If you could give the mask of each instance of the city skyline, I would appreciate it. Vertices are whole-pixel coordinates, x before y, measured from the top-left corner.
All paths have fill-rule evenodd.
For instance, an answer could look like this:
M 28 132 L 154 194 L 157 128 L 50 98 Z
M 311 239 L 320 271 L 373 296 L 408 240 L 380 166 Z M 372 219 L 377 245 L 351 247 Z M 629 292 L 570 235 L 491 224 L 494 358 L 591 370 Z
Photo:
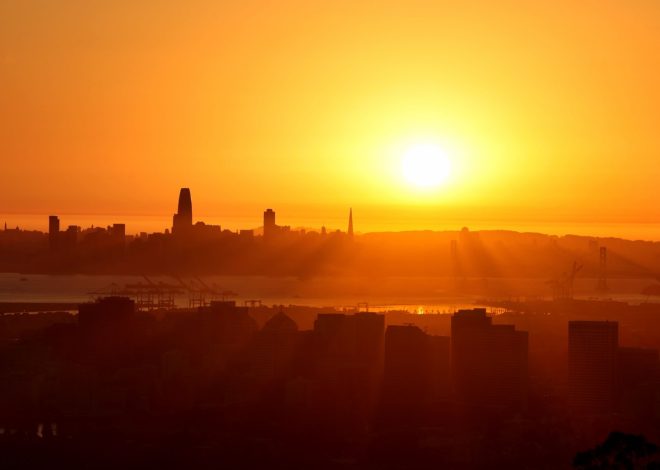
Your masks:
M 293 228 L 289 225 L 276 225 L 275 221 L 276 214 L 271 207 L 264 212 L 261 226 L 235 229 L 231 230 L 218 224 L 208 224 L 200 218 L 195 218 L 193 211 L 192 195 L 191 188 L 180 188 L 177 206 L 177 210 L 172 217 L 171 225 L 162 230 L 163 233 L 183 235 L 189 234 L 195 225 L 215 227 L 237 232 L 248 230 L 261 229 L 264 235 L 268 232 L 274 232 L 281 229 L 325 232 L 326 230 L 341 231 L 340 229 L 332 229 L 322 225 L 318 227 L 308 227 L 302 226 Z M 61 227 L 73 227 L 77 229 L 103 227 L 103 224 L 84 226 L 73 223 L 61 226 L 59 216 L 50 214 L 48 218 L 47 232 L 51 233 L 61 231 Z M 346 223 L 346 231 L 351 237 L 353 234 L 353 211 L 350 207 Z M 113 222 L 106 227 L 121 225 L 123 229 L 123 233 L 136 235 L 142 233 L 149 233 L 144 231 L 126 232 L 126 223 Z M 5 222 L 4 229 L 21 229 L 21 226 L 11 227 Z M 151 233 L 159 233 L 158 229 Z M 24 231 L 30 227 L 23 227 Z
M 533 218 L 504 222 L 490 218 L 467 224 L 457 211 L 446 211 L 434 217 L 414 208 L 407 208 L 406 215 L 393 218 L 386 213 L 374 215 L 373 207 L 366 206 L 360 214 L 360 226 L 356 233 L 421 231 L 425 230 L 442 231 L 455 231 L 467 226 L 475 230 L 507 230 L 561 236 L 568 235 L 589 236 L 605 238 L 611 237 L 632 240 L 660 241 L 660 223 L 592 223 L 575 220 L 547 221 Z M 55 213 L 63 218 L 63 226 L 74 225 L 84 228 L 110 226 L 117 223 L 125 223 L 127 234 L 163 232 L 172 228 L 171 207 L 169 213 L 147 214 L 123 214 L 119 213 L 93 214 L 68 213 L 59 211 L 31 214 L 0 213 L 0 220 L 6 227 L 27 230 L 48 231 L 47 217 Z M 291 216 L 291 207 L 286 205 L 278 209 L 278 213 L 282 214 L 288 226 L 294 229 L 319 230 L 324 226 L 328 230 L 346 230 L 346 208 L 352 215 L 353 207 L 350 203 L 344 208 L 325 206 L 305 209 L 305 215 Z M 194 221 L 202 221 L 234 231 L 263 228 L 260 215 L 265 205 L 256 205 L 245 206 L 246 212 L 231 211 L 227 214 L 209 213 L 202 210 Z
M 260 213 L 264 201 L 289 215 L 294 226 L 320 211 L 344 219 L 344 207 L 359 208 L 362 230 L 437 228 L 436 219 L 459 221 L 471 227 L 485 221 L 506 226 L 532 221 L 536 226 L 585 223 L 600 226 L 598 235 L 620 235 L 624 226 L 637 224 L 634 238 L 645 238 L 641 224 L 660 223 L 655 185 L 658 178 L 656 125 L 660 108 L 657 19 L 660 7 L 651 2 L 616 3 L 514 2 L 502 9 L 485 0 L 463 3 L 388 0 L 375 7 L 337 2 L 316 7 L 294 0 L 267 7 L 196 0 L 185 6 L 148 1 L 139 5 L 123 2 L 91 6 L 80 0 L 70 0 L 61 8 L 10 0 L 0 7 L 0 70 L 3 86 L 3 116 L 0 120 L 0 153 L 11 163 L 3 174 L 0 195 L 5 207 L 16 214 L 171 214 L 169 187 L 195 186 L 201 213 L 211 215 Z M 440 147 L 451 164 L 431 189 L 403 163 L 411 149 L 430 144 Z
M 660 0 L 311 0 L 0 0 L 0 397 L 0 469 L 121 469 L 453 470 L 660 469 Z

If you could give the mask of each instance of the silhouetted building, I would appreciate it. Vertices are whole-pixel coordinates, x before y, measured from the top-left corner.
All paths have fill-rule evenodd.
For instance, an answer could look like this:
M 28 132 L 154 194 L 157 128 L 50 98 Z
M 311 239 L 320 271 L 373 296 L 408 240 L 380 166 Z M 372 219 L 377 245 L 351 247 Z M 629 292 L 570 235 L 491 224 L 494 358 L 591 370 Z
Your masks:
M 384 329 L 384 316 L 372 313 L 359 313 L 354 315 L 336 314 L 319 314 L 314 324 L 315 371 L 314 375 L 319 384 L 318 399 L 326 409 L 339 420 L 353 420 L 364 421 L 371 409 L 375 406 L 382 374 L 382 356 Z
M 569 321 L 569 359 L 568 368 L 569 390 L 569 398 L 572 409 L 577 412 L 584 413 L 609 413 L 613 411 L 615 402 L 616 372 L 616 366 L 618 350 L 618 322 L 600 321 Z
M 389 325 L 385 334 L 385 351 L 382 398 L 383 403 L 388 406 L 396 405 L 416 409 L 428 406 L 430 403 L 449 396 L 450 372 L 450 337 L 429 336 L 418 327 L 411 325 L 402 326 L 396 325 Z
M 139 338 L 141 331 L 137 328 L 135 302 L 127 297 L 112 296 L 98 299 L 96 301 L 79 305 L 78 322 L 81 335 L 81 344 L 85 355 L 90 361 L 108 364 L 127 359 L 133 352 L 135 347 L 142 342 Z
M 427 402 L 429 398 L 431 377 L 428 336 L 419 327 L 411 325 L 403 326 L 389 325 L 385 334 L 385 348 L 383 386 L 383 402 L 388 403 L 410 403 Z
M 194 224 L 193 228 L 193 232 L 197 241 L 206 240 L 218 239 L 222 232 L 222 229 L 220 225 L 207 224 L 202 221 L 199 221 Z
M 178 212 L 173 217 L 173 222 L 172 233 L 176 235 L 189 233 L 192 227 L 192 208 L 191 193 L 189 188 L 181 188 L 178 203 Z
M 211 301 L 208 306 L 199 307 L 198 312 L 191 324 L 192 328 L 189 339 L 191 347 L 195 350 L 206 360 L 213 364 L 215 368 L 221 369 L 225 367 L 229 360 L 235 358 L 238 354 L 243 352 L 257 331 L 257 325 L 255 321 L 248 313 L 248 307 L 236 306 L 235 301 Z
M 347 232 L 350 237 L 353 237 L 354 234 L 353 223 L 352 207 L 349 211 L 348 231 Z
M 263 235 L 265 239 L 271 239 L 275 235 L 277 231 L 276 218 L 276 214 L 272 209 L 268 208 L 263 215 Z
M 318 358 L 317 364 L 321 375 L 330 375 L 325 369 L 334 369 L 350 366 L 357 357 L 357 343 L 355 323 L 345 314 L 334 313 L 332 314 L 319 314 L 314 323 L 314 328 Z
M 113 224 L 113 225 L 110 230 L 111 235 L 112 235 L 115 239 L 124 241 L 126 234 L 126 228 L 125 224 Z
M 321 348 L 322 357 L 332 364 L 345 364 L 354 365 L 367 364 L 370 368 L 379 369 L 382 356 L 384 329 L 384 316 L 373 313 L 358 313 L 354 315 L 348 315 L 335 313 L 319 314 L 314 324 L 314 329 Z
M 656 416 L 660 418 L 660 401 L 658 400 L 660 391 L 660 367 L 658 350 L 627 347 L 618 348 L 617 364 L 617 394 L 618 410 L 626 415 L 646 419 Z
M 298 329 L 297 324 L 283 312 L 279 312 L 267 321 L 257 336 L 254 348 L 253 369 L 256 378 L 261 381 L 288 379 L 292 372 L 292 363 L 297 342 Z
M 59 233 L 58 242 L 58 246 L 63 247 L 70 249 L 74 248 L 78 242 L 81 232 L 81 227 L 74 225 L 69 225 L 65 231 Z
M 451 397 L 452 391 L 451 364 L 451 338 L 447 336 L 441 336 L 431 335 L 428 337 L 431 360 L 430 363 L 432 372 L 431 377 L 432 395 L 432 399 L 440 401 L 447 400 Z
M 516 331 L 513 325 L 492 325 L 492 319 L 482 307 L 469 310 L 460 310 L 451 317 L 451 342 L 453 378 L 457 399 L 470 405 L 502 408 L 520 411 L 526 407 L 527 399 L 528 367 L 528 332 Z
M 56 248 L 58 244 L 59 239 L 60 225 L 60 221 L 58 216 L 52 215 L 49 218 L 49 233 L 48 231 L 49 239 L 49 246 L 51 250 Z M 5 224 L 5 231 L 6 229 L 6 222 Z

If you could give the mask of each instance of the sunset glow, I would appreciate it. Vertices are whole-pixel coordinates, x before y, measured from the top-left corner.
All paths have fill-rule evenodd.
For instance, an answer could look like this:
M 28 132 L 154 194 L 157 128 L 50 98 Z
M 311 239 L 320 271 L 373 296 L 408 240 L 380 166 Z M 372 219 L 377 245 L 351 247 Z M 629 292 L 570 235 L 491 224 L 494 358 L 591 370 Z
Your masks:
M 451 166 L 450 160 L 442 149 L 432 144 L 419 144 L 410 148 L 405 154 L 402 160 L 402 168 L 403 176 L 409 184 L 417 188 L 424 189 L 430 189 L 435 188 L 441 185 L 449 178 Z
M 660 0 L 274 0 L 0 0 L 0 469 L 78 468 L 412 470 L 658 468 L 660 459 Z
M 396 230 L 424 228 L 420 222 L 403 220 L 413 208 L 423 218 L 435 218 L 440 206 L 448 218 L 461 218 L 461 224 L 476 225 L 484 219 L 511 228 L 522 222 L 601 224 L 652 223 L 660 221 L 660 207 L 655 187 L 659 175 L 657 125 L 660 106 L 657 22 L 659 6 L 654 2 L 514 2 L 505 7 L 496 2 L 438 2 L 389 0 L 372 3 L 285 1 L 258 7 L 251 2 L 90 2 L 70 0 L 64 9 L 52 2 L 9 0 L 0 5 L 0 78 L 2 85 L 0 152 L 11 164 L 4 168 L 0 196 L 15 215 L 44 215 L 56 210 L 63 214 L 171 217 L 172 188 L 194 186 L 198 211 L 218 219 L 253 213 L 255 225 L 264 206 L 276 206 L 293 226 L 312 216 L 330 219 L 357 205 L 370 230 L 386 229 L 397 219 Z M 409 147 L 436 140 L 451 159 L 451 178 L 412 176 L 412 185 L 401 175 L 401 159 Z M 419 189 L 435 186 L 443 194 L 432 198 Z M 445 141 L 466 151 L 458 158 Z M 116 187 L 136 187 L 135 191 L 115 191 Z

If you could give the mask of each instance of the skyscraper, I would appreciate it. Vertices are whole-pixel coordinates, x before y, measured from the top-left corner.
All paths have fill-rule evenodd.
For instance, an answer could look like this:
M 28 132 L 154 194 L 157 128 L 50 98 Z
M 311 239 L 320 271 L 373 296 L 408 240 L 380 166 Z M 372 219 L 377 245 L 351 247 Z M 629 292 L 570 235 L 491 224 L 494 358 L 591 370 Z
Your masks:
M 266 322 L 256 338 L 253 348 L 252 370 L 256 379 L 262 381 L 288 378 L 293 368 L 293 360 L 298 332 L 297 324 L 281 311 Z
M 178 203 L 178 212 L 173 217 L 173 221 L 172 234 L 180 234 L 189 232 L 192 227 L 192 205 L 190 189 L 188 188 L 181 188 Z
M 451 317 L 451 341 L 453 377 L 458 399 L 470 405 L 494 407 L 519 410 L 526 407 L 528 370 L 528 332 L 518 331 L 511 325 L 492 325 L 492 319 L 482 307 L 469 310 L 460 310 Z
M 117 223 L 112 225 L 111 229 L 110 233 L 111 231 L 112 236 L 119 240 L 124 241 L 126 236 L 126 228 L 125 224 L 121 224 Z
M 413 408 L 427 406 L 434 400 L 448 395 L 445 389 L 449 386 L 449 377 L 450 339 L 446 337 L 429 336 L 416 326 L 410 325 L 389 325 L 385 334 L 385 348 L 383 390 L 382 401 L 389 406 L 394 405 Z
M 59 234 L 60 228 L 60 221 L 58 216 L 52 215 L 49 218 L 49 246 L 51 250 L 56 248 L 58 243 Z
M 376 403 L 382 370 L 383 339 L 385 327 L 385 316 L 373 313 L 359 313 L 355 315 L 349 315 L 334 313 L 318 314 L 314 324 L 314 346 L 316 358 L 314 377 L 318 384 L 318 397 L 322 402 L 325 410 L 331 410 L 335 418 L 351 420 L 363 420 L 370 409 Z
M 569 362 L 568 366 L 569 382 L 569 400 L 574 411 L 585 413 L 608 413 L 614 410 L 616 383 L 616 364 L 618 349 L 618 322 L 600 321 L 569 321 Z
M 657 390 L 660 390 L 660 361 L 657 349 L 647 349 L 628 347 L 619 347 L 617 358 L 617 408 L 619 412 L 629 416 L 635 416 L 641 419 L 653 416 L 658 408 L 657 399 Z
M 263 235 L 265 239 L 271 239 L 276 232 L 277 228 L 276 223 L 276 218 L 275 220 L 276 214 L 272 209 L 268 208 L 263 215 Z

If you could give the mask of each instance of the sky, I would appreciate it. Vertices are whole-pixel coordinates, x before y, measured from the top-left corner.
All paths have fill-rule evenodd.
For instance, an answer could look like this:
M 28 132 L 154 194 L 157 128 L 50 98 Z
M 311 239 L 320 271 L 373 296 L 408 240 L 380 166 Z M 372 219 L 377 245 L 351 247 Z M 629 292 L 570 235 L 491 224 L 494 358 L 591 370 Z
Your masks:
M 225 220 L 227 225 L 259 226 L 262 210 L 273 206 L 282 224 L 343 224 L 350 206 L 360 216 L 361 230 L 402 230 L 469 226 L 534 227 L 592 225 L 605 235 L 610 227 L 637 226 L 638 238 L 656 238 L 660 221 L 660 86 L 660 3 L 654 0 L 456 1 L 387 0 L 371 1 L 65 0 L 0 0 L 0 211 L 11 223 L 59 213 L 65 220 L 130 218 L 129 232 L 147 228 L 147 219 L 168 222 L 175 209 L 179 187 L 191 187 L 196 219 Z M 403 177 L 402 161 L 409 148 L 430 144 L 440 148 L 452 166 L 448 178 L 438 187 L 420 189 Z

